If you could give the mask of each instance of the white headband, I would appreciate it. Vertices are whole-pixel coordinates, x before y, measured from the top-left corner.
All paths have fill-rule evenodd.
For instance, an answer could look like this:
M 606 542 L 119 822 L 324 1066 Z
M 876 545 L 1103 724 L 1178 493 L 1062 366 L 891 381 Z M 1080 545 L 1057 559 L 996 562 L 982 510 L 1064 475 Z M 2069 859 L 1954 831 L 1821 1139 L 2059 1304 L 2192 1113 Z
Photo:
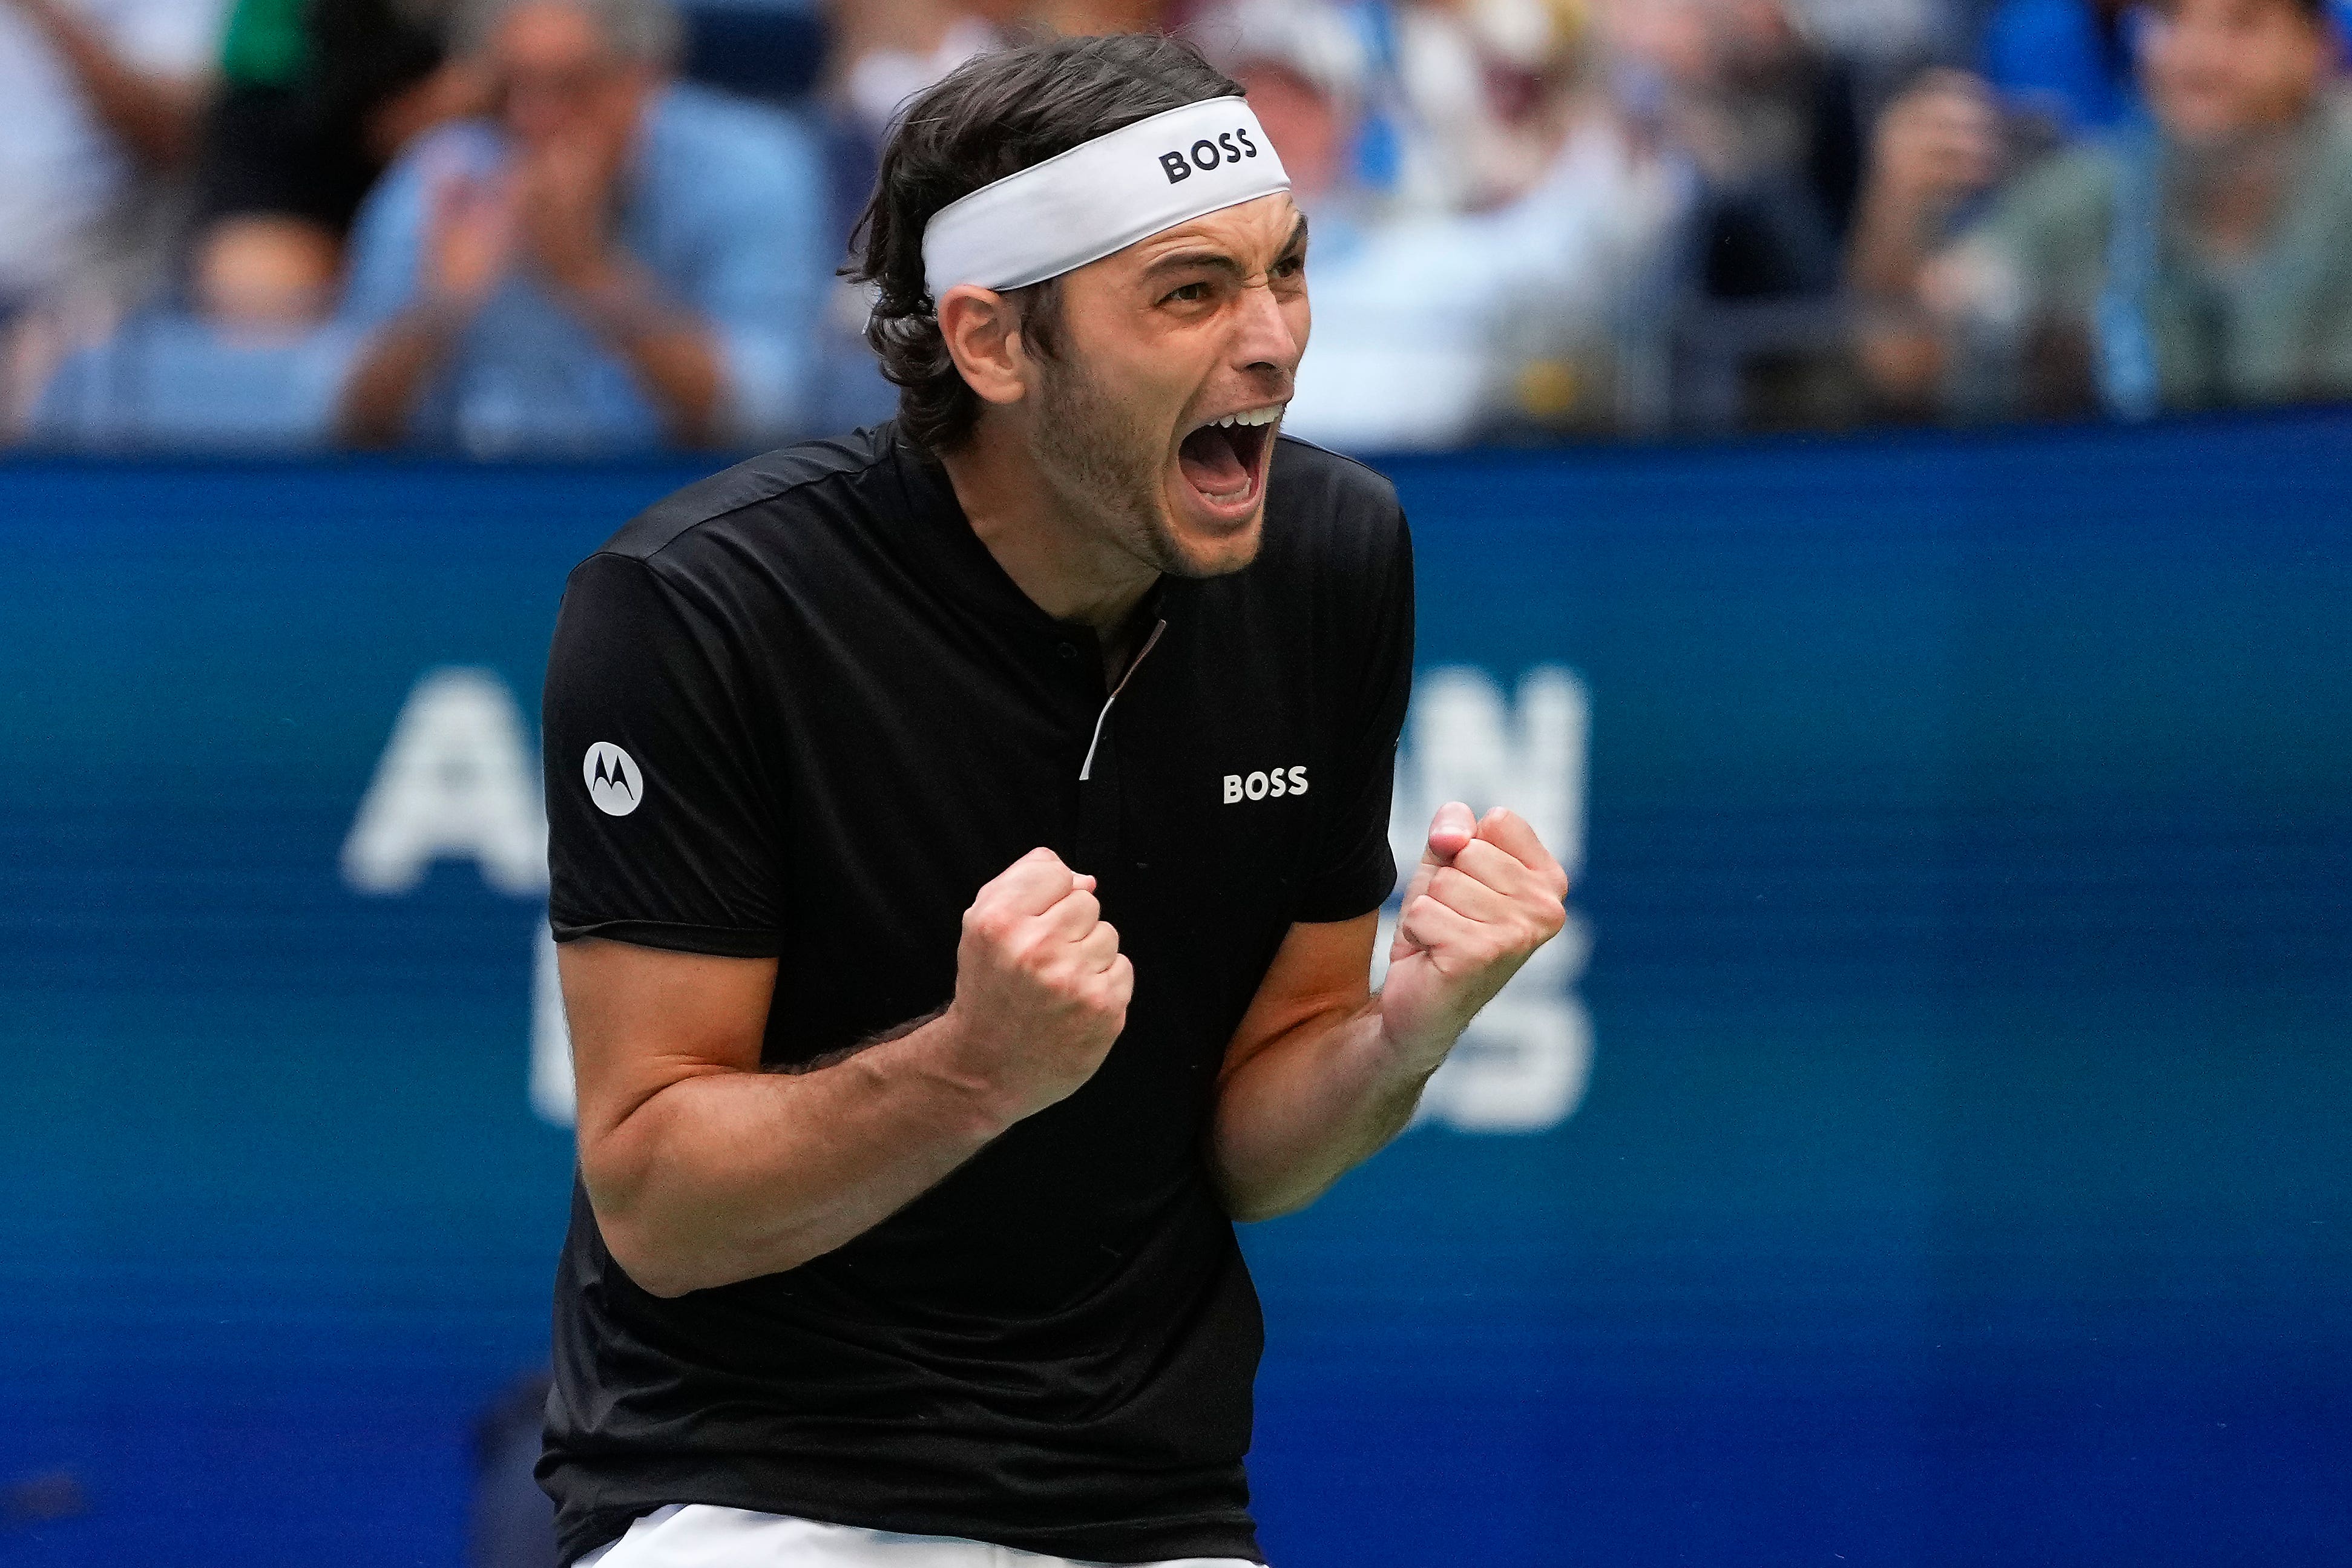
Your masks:
M 923 242 L 927 287 L 934 300 L 960 283 L 1008 291 L 1063 274 L 1195 217 L 1290 187 L 1288 178 L 1256 119 L 1242 98 L 1228 97 L 1192 103 L 1130 124 L 982 187 L 941 209 L 926 226 Z

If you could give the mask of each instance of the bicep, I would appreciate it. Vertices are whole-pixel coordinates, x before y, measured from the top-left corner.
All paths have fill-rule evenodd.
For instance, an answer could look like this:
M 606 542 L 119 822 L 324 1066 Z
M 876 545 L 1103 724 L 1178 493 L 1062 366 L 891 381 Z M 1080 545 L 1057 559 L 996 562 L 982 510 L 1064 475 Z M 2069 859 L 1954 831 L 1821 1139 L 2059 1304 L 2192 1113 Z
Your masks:
M 630 1169 L 631 1120 L 661 1092 L 694 1077 L 757 1071 L 777 970 L 777 959 L 731 957 L 665 950 L 593 938 L 565 942 L 558 947 L 559 969 L 572 1038 L 579 1103 L 578 1134 L 583 1167 L 593 1192 L 600 1176 Z
M 1298 922 L 1290 927 L 1229 1045 L 1220 1080 L 1221 1085 L 1276 1041 L 1323 1020 L 1339 1021 L 1369 1001 L 1370 964 L 1378 924 L 1377 909 L 1341 922 Z

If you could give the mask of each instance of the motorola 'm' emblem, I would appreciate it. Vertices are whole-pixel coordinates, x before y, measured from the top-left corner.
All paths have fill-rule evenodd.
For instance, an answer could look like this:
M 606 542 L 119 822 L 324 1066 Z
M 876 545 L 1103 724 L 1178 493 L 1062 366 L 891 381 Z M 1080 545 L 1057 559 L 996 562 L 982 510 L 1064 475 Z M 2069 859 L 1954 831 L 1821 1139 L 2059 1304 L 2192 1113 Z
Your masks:
M 643 800 L 643 775 L 627 751 L 607 741 L 591 745 L 583 760 L 583 779 L 593 804 L 606 814 L 616 817 L 625 816 L 635 810 Z

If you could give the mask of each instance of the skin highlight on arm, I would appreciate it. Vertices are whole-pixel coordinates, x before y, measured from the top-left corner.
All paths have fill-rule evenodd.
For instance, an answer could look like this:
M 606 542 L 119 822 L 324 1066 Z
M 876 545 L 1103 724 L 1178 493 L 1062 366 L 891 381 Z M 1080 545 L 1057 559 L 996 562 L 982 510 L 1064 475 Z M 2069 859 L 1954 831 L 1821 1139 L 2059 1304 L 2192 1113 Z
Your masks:
M 763 1073 L 759 1060 L 777 965 L 774 960 L 711 957 L 592 940 L 566 944 L 558 953 L 580 1083 L 578 1137 L 583 1177 L 608 1249 L 642 1289 L 665 1298 L 794 1267 L 852 1239 L 935 1184 L 1012 1124 L 1003 1098 L 955 1068 L 944 1017 L 812 1072 Z
M 1378 1006 L 1368 983 L 1378 918 L 1376 912 L 1347 922 L 1293 925 L 1227 1051 L 1208 1149 L 1209 1166 L 1228 1214 L 1243 1222 L 1276 1218 L 1308 1206 L 1349 1169 L 1383 1147 L 1410 1120 L 1431 1069 L 1413 1070 L 1381 1049 Z
M 1040 847 L 982 886 L 962 921 L 954 998 L 940 1014 L 800 1073 L 763 1072 L 761 1062 L 779 967 L 777 961 L 677 953 L 593 939 L 564 944 L 558 957 L 580 1091 L 577 1132 L 583 1180 L 608 1250 L 643 1290 L 668 1297 L 790 1270 L 856 1239 L 939 1182 L 1013 1124 L 1070 1095 L 1092 1076 L 1123 1028 L 1134 974 L 1094 895 L 1095 883 Z
M 1476 821 L 1458 801 L 1441 808 L 1431 826 L 1428 847 L 1405 892 L 1387 981 L 1378 995 L 1368 989 L 1376 914 L 1338 924 L 1293 925 L 1228 1050 L 1205 1155 L 1228 1214 L 1244 1221 L 1278 1217 L 1305 1207 L 1409 1124 L 1423 1086 L 1444 1062 L 1473 1017 L 1565 922 L 1566 875 L 1523 819 L 1499 808 Z

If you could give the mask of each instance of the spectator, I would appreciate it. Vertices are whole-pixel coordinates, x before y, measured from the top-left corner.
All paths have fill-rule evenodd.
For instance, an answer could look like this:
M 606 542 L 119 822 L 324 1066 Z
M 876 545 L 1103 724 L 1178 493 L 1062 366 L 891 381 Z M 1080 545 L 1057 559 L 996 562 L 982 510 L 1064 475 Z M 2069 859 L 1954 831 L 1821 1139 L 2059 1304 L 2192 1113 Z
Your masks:
M 5 342 L 7 425 L 14 427 L 26 400 L 75 335 L 103 333 L 115 315 L 152 285 L 171 235 L 173 204 L 156 199 L 157 182 L 184 169 L 194 142 L 222 21 L 219 0 L 0 0 L 0 102 L 5 102 L 6 131 L 0 138 L 0 342 Z
M 875 187 L 886 134 L 904 104 L 973 57 L 1005 45 L 1024 16 L 1023 0 L 827 0 L 826 23 L 831 47 L 824 87 L 832 244 L 845 254 L 852 229 Z M 874 298 L 872 288 L 844 277 L 831 290 L 822 327 L 818 422 L 828 427 L 856 427 L 892 417 L 898 390 L 885 381 L 864 333 Z
M 1637 427 L 1699 430 L 1790 427 L 1843 423 L 1858 413 L 1862 395 L 1852 368 L 1843 260 L 1861 174 L 1866 83 L 1889 68 L 1884 50 L 1855 58 L 1826 47 L 1809 31 L 1794 0 L 1610 0 L 1601 10 L 1620 103 L 1684 170 L 1691 193 L 1672 283 L 1658 304 L 1664 329 L 1643 394 L 1624 406 Z
M 1368 106 L 1372 115 L 1356 152 L 1360 173 L 1378 177 L 1397 207 L 1433 213 L 1495 209 L 1524 194 L 1543 178 L 1560 147 L 1561 65 L 1581 60 L 1568 43 L 1582 35 L 1581 9 L 1557 0 L 1391 0 L 1360 11 L 1375 60 Z M 1377 168 L 1385 154 L 1394 167 Z
M 1569 413 L 1557 391 L 1563 367 L 1606 352 L 1633 285 L 1644 276 L 1670 212 L 1671 192 L 1661 170 L 1642 157 L 1601 109 L 1575 96 L 1575 40 L 1559 37 L 1543 55 L 1549 108 L 1530 119 L 1550 126 L 1549 142 L 1530 189 L 1486 213 L 1431 213 L 1397 201 L 1365 177 L 1352 152 L 1361 135 L 1373 58 L 1345 14 L 1315 0 L 1255 0 L 1202 19 L 1198 35 L 1222 68 L 1242 83 L 1294 182 L 1293 194 L 1313 225 L 1308 273 L 1315 310 L 1313 351 L 1305 360 L 1286 426 L 1310 438 L 1356 449 L 1437 446 L 1465 440 L 1522 414 L 1527 370 L 1547 368 L 1544 418 Z
M 207 123 L 198 225 L 190 267 L 191 294 L 201 315 L 223 326 L 266 326 L 315 322 L 333 308 L 348 229 L 368 189 L 408 142 L 435 125 L 478 110 L 481 96 L 475 74 L 443 61 L 439 5 L 433 0 L 236 0 L 224 48 L 224 88 Z
M 492 83 L 497 119 L 442 128 L 405 153 L 360 214 L 344 317 L 373 333 L 343 392 L 341 423 L 348 440 L 371 444 L 407 439 L 456 444 L 478 453 L 770 440 L 800 423 L 814 353 L 815 319 L 835 249 L 826 224 L 818 158 L 808 136 L 774 112 L 668 79 L 678 42 L 677 18 L 660 0 L 485 0 L 464 16 L 457 47 Z
M 862 134 L 878 147 L 901 106 L 967 60 L 1004 45 L 1022 8 L 1016 4 L 961 4 L 955 0 L 832 0 L 826 12 L 832 48 L 828 91 Z M 866 192 L 857 193 L 861 206 Z
M 1937 252 L 1937 237 L 1995 172 L 1995 123 L 1975 82 L 1939 75 L 1889 111 L 1879 136 L 1866 222 L 1858 235 L 1856 275 L 1886 305 L 1867 329 L 1865 362 L 1893 400 L 1922 404 L 1939 393 L 1967 410 L 2074 409 L 2096 399 L 2117 414 L 2140 417 L 2160 409 L 2352 394 L 2352 126 L 2328 88 L 2337 42 L 2322 0 L 2157 0 L 2140 29 L 2140 84 L 2153 123 L 2049 160 L 2016 183 L 1959 241 Z
M 1814 47 L 1784 0 L 1612 0 L 1602 13 L 1620 86 L 1631 110 L 1652 123 L 1690 166 L 1699 184 L 1691 229 L 1693 287 L 1702 300 L 1736 301 L 1830 296 L 1842 282 L 1841 252 L 1861 179 L 1863 119 L 1855 74 L 1845 60 Z

